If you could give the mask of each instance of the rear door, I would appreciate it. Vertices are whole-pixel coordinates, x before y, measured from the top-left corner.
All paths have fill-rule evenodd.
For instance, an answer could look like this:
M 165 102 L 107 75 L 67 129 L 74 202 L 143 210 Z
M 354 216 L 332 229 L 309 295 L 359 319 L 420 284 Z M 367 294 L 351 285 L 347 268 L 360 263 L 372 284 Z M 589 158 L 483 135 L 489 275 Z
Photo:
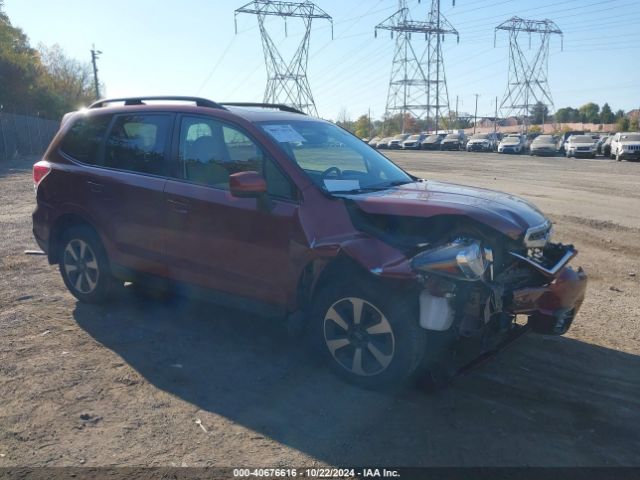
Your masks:
M 211 117 L 183 116 L 177 128 L 175 153 L 178 158 L 180 176 L 166 183 L 166 201 L 169 208 L 166 252 L 171 276 L 180 280 L 236 295 L 244 296 L 274 304 L 282 304 L 286 302 L 292 276 L 290 249 L 295 245 L 294 238 L 299 231 L 298 216 L 298 205 L 293 185 L 258 144 L 240 127 Z M 229 192 L 229 175 L 241 171 L 257 171 L 265 177 L 269 191 L 268 206 L 254 198 L 235 198 Z
M 175 165 L 171 165 L 169 151 L 174 115 L 165 113 L 134 113 L 117 115 L 113 119 L 103 147 L 103 153 L 99 168 L 94 169 L 91 178 L 87 181 L 89 208 L 103 235 L 111 261 L 126 268 L 157 275 L 166 275 L 166 263 L 163 259 L 166 210 L 164 199 L 164 189 L 167 177 L 175 172 Z

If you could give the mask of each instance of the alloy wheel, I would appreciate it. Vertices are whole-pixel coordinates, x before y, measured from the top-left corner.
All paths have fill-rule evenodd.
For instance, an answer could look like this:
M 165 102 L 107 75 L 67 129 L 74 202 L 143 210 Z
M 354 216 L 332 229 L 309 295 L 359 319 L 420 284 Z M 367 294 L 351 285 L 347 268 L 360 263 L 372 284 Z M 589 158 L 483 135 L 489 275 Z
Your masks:
M 390 324 L 386 317 L 376 306 L 361 298 L 349 297 L 338 300 L 327 311 L 324 318 L 324 338 L 326 346 L 335 361 L 342 367 L 351 373 L 360 376 L 369 376 L 376 375 L 384 371 L 390 364 L 393 359 L 395 350 L 395 338 Z
M 64 271 L 70 283 L 76 291 L 82 294 L 89 294 L 94 291 L 98 283 L 100 272 L 96 256 L 90 245 L 82 239 L 72 239 L 67 245 L 64 251 L 63 260 Z

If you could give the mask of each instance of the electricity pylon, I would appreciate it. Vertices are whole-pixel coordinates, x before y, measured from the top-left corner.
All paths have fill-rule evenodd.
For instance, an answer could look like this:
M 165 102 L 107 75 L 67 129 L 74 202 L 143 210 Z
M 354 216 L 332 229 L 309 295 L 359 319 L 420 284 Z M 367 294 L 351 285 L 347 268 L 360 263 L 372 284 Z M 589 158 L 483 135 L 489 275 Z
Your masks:
M 527 121 L 533 106 L 540 102 L 546 106 L 551 111 L 553 107 L 553 102 L 548 80 L 548 65 L 550 37 L 556 34 L 561 36 L 561 43 L 563 39 L 563 33 L 553 21 L 547 19 L 543 20 L 527 20 L 517 17 L 513 17 L 495 28 L 494 35 L 494 47 L 496 42 L 495 38 L 498 30 L 503 30 L 509 32 L 509 69 L 507 89 L 500 106 L 504 116 L 514 115 L 522 117 L 525 130 Z M 532 34 L 538 34 L 540 43 L 534 54 L 527 55 L 520 46 L 520 32 L 528 33 L 528 45 L 530 50 L 532 45 Z
M 432 0 L 432 5 L 426 22 L 412 20 L 406 0 L 399 0 L 399 10 L 374 28 L 377 37 L 377 30 L 390 30 L 392 39 L 396 33 L 396 44 L 388 93 L 385 117 L 387 118 L 394 113 L 400 112 L 402 116 L 402 131 L 405 131 L 406 114 L 409 114 L 417 118 L 426 117 L 428 125 L 430 118 L 435 118 L 435 128 L 438 129 L 438 122 L 444 108 L 449 113 L 449 102 L 441 43 L 445 35 L 452 34 L 459 38 L 458 33 L 440 12 L 440 0 Z M 411 36 L 415 33 L 424 34 L 427 46 L 420 58 L 413 46 Z
M 309 0 L 299 3 L 269 0 L 255 0 L 234 11 L 236 16 L 241 13 L 256 15 L 261 35 L 267 75 L 267 84 L 264 97 L 264 103 L 281 104 L 288 105 L 306 112 L 317 117 L 317 110 L 307 76 L 308 58 L 312 21 L 317 18 L 331 21 L 333 33 L 333 18 Z M 285 19 L 285 35 L 287 31 L 286 17 L 293 17 L 302 19 L 305 29 L 302 39 L 291 61 L 286 63 L 264 25 L 266 16 L 277 16 Z

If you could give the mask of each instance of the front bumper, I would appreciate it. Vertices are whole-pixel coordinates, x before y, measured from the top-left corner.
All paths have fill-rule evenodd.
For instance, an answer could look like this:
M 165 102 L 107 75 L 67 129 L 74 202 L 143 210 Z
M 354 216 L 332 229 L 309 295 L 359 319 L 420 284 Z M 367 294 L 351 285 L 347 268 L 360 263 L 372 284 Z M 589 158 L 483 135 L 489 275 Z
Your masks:
M 441 149 L 444 150 L 459 150 L 460 148 L 460 143 L 456 142 L 451 142 L 453 143 L 442 143 L 441 145 Z
M 513 314 L 525 314 L 529 316 L 529 324 L 535 332 L 554 335 L 561 335 L 566 333 L 582 304 L 585 296 L 587 283 L 587 275 L 580 267 L 576 270 L 570 267 L 566 267 L 548 284 L 543 286 L 525 288 L 514 291 L 508 311 Z
M 491 151 L 492 149 L 490 144 L 472 143 L 468 144 L 467 145 L 467 151 Z
M 596 150 L 570 150 L 569 152 L 571 156 L 578 157 L 591 157 L 596 155 Z
M 556 151 L 555 149 L 551 149 L 541 148 L 539 149 L 533 148 L 531 149 L 531 153 L 532 155 L 545 156 L 555 156 L 557 152 Z
M 619 154 L 621 159 L 630 160 L 640 160 L 640 150 L 636 150 L 632 151 L 623 151 Z

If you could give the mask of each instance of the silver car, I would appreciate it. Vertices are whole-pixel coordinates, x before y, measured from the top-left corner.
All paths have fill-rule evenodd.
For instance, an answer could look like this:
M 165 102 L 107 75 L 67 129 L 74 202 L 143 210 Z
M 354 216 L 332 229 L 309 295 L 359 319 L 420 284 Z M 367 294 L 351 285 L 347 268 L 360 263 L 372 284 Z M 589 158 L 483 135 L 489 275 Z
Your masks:
M 530 146 L 530 150 L 529 152 L 531 156 L 537 155 L 540 156 L 551 156 L 556 155 L 557 151 L 557 138 L 551 135 L 540 135 L 533 140 Z
M 565 145 L 565 154 L 567 158 L 574 157 L 589 157 L 594 158 L 596 157 L 597 147 L 596 142 L 591 135 L 571 135 Z

